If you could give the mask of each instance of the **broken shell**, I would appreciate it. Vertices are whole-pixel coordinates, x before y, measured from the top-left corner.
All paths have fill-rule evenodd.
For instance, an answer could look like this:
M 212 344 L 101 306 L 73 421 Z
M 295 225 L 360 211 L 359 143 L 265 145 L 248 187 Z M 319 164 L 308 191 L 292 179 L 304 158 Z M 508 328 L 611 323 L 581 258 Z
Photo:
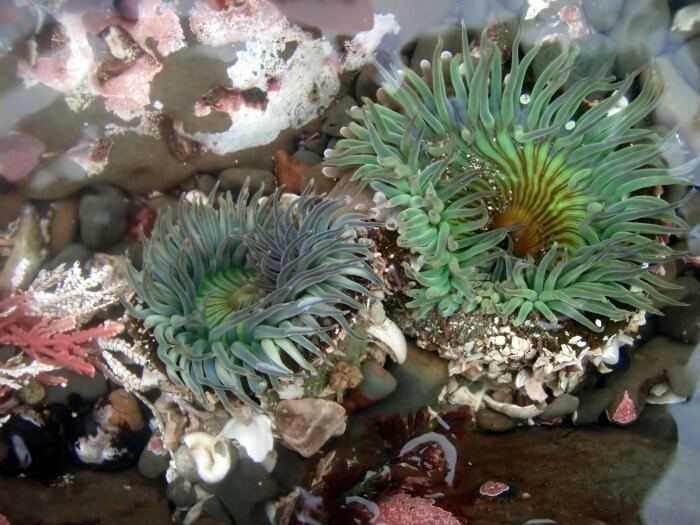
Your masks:
M 209 483 L 217 483 L 223 479 L 232 467 L 233 463 L 230 447 L 227 443 L 211 435 L 204 432 L 193 432 L 186 435 L 183 440 L 188 449 L 195 466 L 198 477 L 204 482 Z
M 394 361 L 400 364 L 405 362 L 407 355 L 407 345 L 405 337 L 400 328 L 390 319 L 386 318 L 381 324 L 372 324 L 367 329 L 367 336 L 374 342 L 390 355 Z
M 244 422 L 239 418 L 233 418 L 228 421 L 218 436 L 219 439 L 223 438 L 236 440 L 250 458 L 254 461 L 260 463 L 265 461 L 268 456 L 273 450 L 274 441 L 272 433 L 272 422 L 270 418 L 263 414 L 259 414 L 251 416 L 248 421 Z

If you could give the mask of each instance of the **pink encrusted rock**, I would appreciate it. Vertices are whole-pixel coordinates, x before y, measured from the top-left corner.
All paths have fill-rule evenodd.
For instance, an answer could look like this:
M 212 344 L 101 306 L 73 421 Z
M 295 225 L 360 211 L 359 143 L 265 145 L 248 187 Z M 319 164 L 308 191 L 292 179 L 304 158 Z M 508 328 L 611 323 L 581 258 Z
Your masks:
M 190 28 L 200 43 L 212 46 L 220 46 L 236 42 L 243 42 L 259 38 L 260 28 L 289 24 L 281 12 L 271 3 L 266 0 L 248 0 L 239 6 L 232 2 L 208 2 L 204 0 L 198 0 L 190 13 Z
M 162 0 L 141 0 L 138 4 L 138 19 L 129 32 L 142 48 L 148 48 L 147 42 L 150 38 L 157 43 L 157 50 L 159 54 L 166 56 L 173 52 L 185 47 L 184 34 L 176 11 Z
M 45 150 L 45 145 L 40 141 L 30 136 L 19 133 L 10 133 L 0 138 L 0 175 L 10 182 L 16 182 L 29 174 L 38 163 L 41 155 Z
M 510 490 L 510 486 L 502 482 L 490 480 L 485 482 L 480 486 L 479 491 L 479 495 L 494 498 L 500 496 L 504 494 Z
M 625 391 L 622 399 L 615 409 L 611 416 L 608 410 L 609 419 L 613 422 L 622 425 L 628 425 L 636 421 L 639 415 L 634 402 L 627 391 Z
M 419 497 L 413 497 L 402 492 L 398 492 L 387 497 L 379 503 L 379 515 L 375 522 L 375 525 L 459 525 L 460 522 L 449 512 L 436 506 L 430 499 Z
M 162 65 L 148 55 L 143 55 L 135 61 L 133 65 L 122 73 L 108 80 L 95 89 L 106 98 L 105 103 L 106 109 L 113 112 L 122 119 L 129 120 L 139 115 L 143 107 L 150 102 L 150 84 L 157 73 L 162 69 Z

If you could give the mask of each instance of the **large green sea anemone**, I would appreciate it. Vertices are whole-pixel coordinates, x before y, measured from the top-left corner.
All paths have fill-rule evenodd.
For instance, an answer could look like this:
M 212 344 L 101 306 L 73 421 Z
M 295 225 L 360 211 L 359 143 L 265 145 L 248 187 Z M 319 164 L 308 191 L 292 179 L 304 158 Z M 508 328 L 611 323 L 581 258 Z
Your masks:
M 555 324 L 570 319 L 592 331 L 602 331 L 607 321 L 624 321 L 636 310 L 657 311 L 653 303 L 673 302 L 658 290 L 669 285 L 652 270 L 675 255 L 660 237 L 685 232 L 688 226 L 674 211 L 681 203 L 670 203 L 658 197 L 655 187 L 686 183 L 694 162 L 670 170 L 660 157 L 666 138 L 641 124 L 657 102 L 653 82 L 646 82 L 629 105 L 619 104 L 634 85 L 634 76 L 616 81 L 606 69 L 567 86 L 577 53 L 575 46 L 563 43 L 559 54 L 533 79 L 530 66 L 542 46 L 535 46 L 521 58 L 517 36 L 509 66 L 503 64 L 501 51 L 483 35 L 475 59 L 463 30 L 463 53 L 454 56 L 437 46 L 429 73 L 423 77 L 406 68 L 392 73 L 384 70 L 383 92 L 391 102 L 380 104 L 365 98 L 363 107 L 351 110 L 354 121 L 328 156 L 329 166 L 356 170 L 353 177 L 381 194 L 386 208 L 396 210 L 397 245 L 411 254 L 402 267 L 414 286 L 406 292 L 411 299 L 408 305 L 418 319 L 435 310 L 445 317 L 460 312 L 481 312 L 510 318 L 515 327 L 536 318 Z
M 355 335 L 348 317 L 367 305 L 371 288 L 382 285 L 368 263 L 368 246 L 356 238 L 358 230 L 368 226 L 359 215 L 342 213 L 343 202 L 304 194 L 283 209 L 280 192 L 262 200 L 260 192 L 251 198 L 246 186 L 235 201 L 229 195 L 218 199 L 218 206 L 182 201 L 175 212 L 169 211 L 159 216 L 150 239 L 145 240 L 142 272 L 129 267 L 129 278 L 145 307 L 131 309 L 154 332 L 158 354 L 172 380 L 189 388 L 205 406 L 212 406 L 205 394 L 205 388 L 212 389 L 227 408 L 231 408 L 229 393 L 252 405 L 270 385 L 276 390 L 282 389 L 281 380 L 307 376 L 316 372 L 314 364 L 325 361 L 324 345 L 333 345 L 334 329 Z

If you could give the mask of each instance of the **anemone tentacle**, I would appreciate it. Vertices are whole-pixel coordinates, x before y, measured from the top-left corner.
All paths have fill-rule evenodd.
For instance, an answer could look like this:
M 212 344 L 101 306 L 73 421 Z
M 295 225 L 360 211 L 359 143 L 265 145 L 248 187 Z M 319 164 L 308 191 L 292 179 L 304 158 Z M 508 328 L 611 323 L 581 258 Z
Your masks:
M 231 408 L 229 393 L 250 405 L 269 385 L 280 390 L 279 378 L 302 377 L 316 372 L 313 362 L 326 360 L 321 344 L 332 344 L 333 340 L 326 332 L 338 326 L 358 338 L 346 317 L 348 312 L 356 312 L 372 295 L 369 289 L 383 286 L 368 262 L 370 255 L 369 247 L 357 239 L 358 230 L 372 225 L 358 216 L 342 212 L 343 202 L 304 194 L 282 210 L 279 191 L 267 199 L 258 193 L 251 197 L 246 185 L 235 202 L 229 195 L 219 198 L 217 207 L 200 203 L 191 204 L 182 201 L 176 213 L 167 212 L 158 218 L 152 236 L 144 241 L 144 266 L 141 272 L 129 265 L 128 276 L 145 307 L 132 307 L 132 312 L 152 329 L 158 346 L 158 355 L 172 380 L 189 388 L 205 406 L 212 406 L 205 394 L 205 387 L 214 391 L 225 407 Z
M 417 258 L 404 269 L 417 286 L 407 292 L 412 299 L 408 304 L 419 318 L 436 308 L 444 315 L 483 308 L 492 313 L 515 316 L 514 323 L 522 323 L 533 310 L 552 322 L 562 315 L 595 330 L 602 329 L 588 319 L 593 314 L 617 321 L 635 309 L 653 310 L 652 298 L 659 299 L 658 283 L 648 267 L 674 257 L 674 251 L 657 241 L 660 236 L 687 232 L 688 225 L 674 212 L 677 207 L 654 195 L 656 186 L 687 183 L 697 160 L 669 170 L 660 158 L 665 138 L 639 126 L 659 100 L 651 80 L 644 83 L 637 97 L 624 106 L 619 103 L 634 83 L 634 75 L 619 81 L 608 74 L 609 67 L 565 87 L 578 52 L 575 45 L 563 43 L 560 52 L 531 83 L 527 73 L 541 47 L 536 45 L 522 57 L 518 54 L 520 35 L 515 38 L 508 74 L 503 75 L 501 50 L 483 32 L 476 60 L 463 28 L 463 52 L 454 56 L 436 46 L 429 75 L 423 78 L 409 69 L 390 72 L 378 65 L 384 77 L 383 90 L 398 110 L 365 99 L 363 107 L 350 110 L 354 120 L 327 158 L 328 166 L 356 170 L 353 177 L 385 195 L 387 208 L 397 208 L 398 246 L 409 249 Z

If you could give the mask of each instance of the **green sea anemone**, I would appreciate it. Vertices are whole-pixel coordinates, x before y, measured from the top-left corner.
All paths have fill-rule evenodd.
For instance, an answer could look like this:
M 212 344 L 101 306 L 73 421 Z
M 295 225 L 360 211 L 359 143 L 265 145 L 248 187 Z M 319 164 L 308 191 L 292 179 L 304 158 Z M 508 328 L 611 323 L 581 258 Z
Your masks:
M 620 103 L 634 84 L 634 75 L 618 81 L 608 74 L 609 67 L 568 86 L 567 81 L 577 56 L 575 45 L 561 43 L 561 52 L 533 79 L 529 68 L 542 46 L 536 45 L 521 58 L 518 34 L 505 76 L 501 50 L 483 34 L 476 59 L 472 56 L 467 36 L 463 30 L 463 53 L 453 56 L 437 47 L 427 74 L 423 78 L 408 68 L 392 73 L 383 69 L 385 105 L 365 98 L 363 107 L 350 110 L 354 121 L 344 132 L 345 137 L 327 154 L 329 167 L 356 170 L 353 177 L 379 193 L 386 208 L 394 211 L 398 247 L 409 252 L 402 267 L 413 284 L 407 305 L 419 319 L 434 310 L 446 317 L 458 312 L 481 312 L 510 318 L 515 327 L 537 316 L 554 325 L 567 318 L 594 331 L 602 331 L 605 320 L 622 321 L 637 310 L 658 311 L 652 302 L 673 303 L 659 289 L 670 285 L 651 270 L 676 254 L 659 238 L 685 232 L 688 226 L 674 211 L 682 203 L 668 203 L 653 190 L 661 185 L 686 184 L 696 161 L 669 170 L 660 156 L 667 137 L 640 126 L 657 102 L 653 81 L 645 82 L 636 98 L 626 105 Z
M 218 206 L 182 201 L 175 212 L 169 211 L 159 216 L 150 239 L 144 241 L 143 268 L 140 272 L 129 266 L 129 278 L 145 308 L 132 307 L 133 313 L 152 329 L 157 345 L 157 353 L 172 380 L 189 388 L 206 407 L 212 406 L 205 395 L 205 387 L 212 390 L 227 408 L 231 408 L 229 393 L 252 405 L 270 385 L 276 390 L 282 389 L 280 378 L 292 379 L 315 374 L 315 365 L 325 361 L 324 345 L 333 345 L 334 329 L 355 336 L 349 317 L 365 307 L 372 296 L 370 289 L 382 286 L 368 262 L 369 246 L 357 238 L 357 232 L 368 225 L 359 215 L 342 212 L 343 202 L 304 194 L 283 209 L 280 192 L 269 198 L 262 198 L 260 193 L 250 197 L 246 186 L 234 202 L 230 194 L 218 199 Z

